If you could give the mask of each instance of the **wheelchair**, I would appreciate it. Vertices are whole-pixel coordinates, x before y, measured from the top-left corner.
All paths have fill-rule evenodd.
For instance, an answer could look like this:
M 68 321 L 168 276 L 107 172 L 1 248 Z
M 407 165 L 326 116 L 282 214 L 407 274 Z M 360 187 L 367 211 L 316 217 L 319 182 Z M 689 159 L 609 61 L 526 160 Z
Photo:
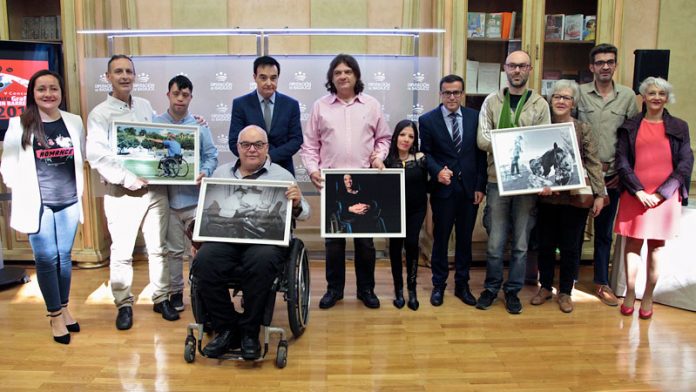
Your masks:
M 347 208 L 343 202 L 337 201 L 336 203 L 335 212 L 332 213 L 329 218 L 329 226 L 332 233 L 345 233 L 352 234 L 354 231 L 353 226 L 354 220 L 347 211 Z M 374 221 L 374 232 L 378 233 L 382 233 L 386 232 L 386 226 L 384 220 L 381 215 L 381 209 L 376 202 L 372 202 L 371 207 L 372 211 L 375 211 L 371 219 Z
M 161 159 L 158 165 L 158 176 L 181 177 L 187 177 L 189 169 L 188 162 L 180 155 L 164 157 Z
M 286 303 L 290 329 L 293 335 L 297 339 L 304 333 L 309 319 L 310 301 L 310 280 L 309 259 L 303 242 L 297 238 L 292 238 L 287 249 L 287 255 L 284 265 L 280 269 L 270 289 L 273 293 L 281 292 Z M 184 358 L 187 363 L 191 363 L 195 361 L 196 351 L 203 357 L 203 335 L 212 331 L 205 306 L 199 293 L 198 282 L 193 274 L 189 275 L 192 311 L 196 322 L 188 325 L 184 351 Z M 263 350 L 259 361 L 265 358 L 269 350 L 270 335 L 275 334 L 280 336 L 276 354 L 275 365 L 279 368 L 284 368 L 287 364 L 288 345 L 287 334 L 284 328 L 271 326 L 276 296 L 271 294 L 265 308 L 262 325 L 263 335 Z M 217 359 L 243 360 L 239 349 L 230 351 Z M 233 297 L 241 291 L 241 279 L 237 279 L 228 283 L 228 287 L 233 291 Z

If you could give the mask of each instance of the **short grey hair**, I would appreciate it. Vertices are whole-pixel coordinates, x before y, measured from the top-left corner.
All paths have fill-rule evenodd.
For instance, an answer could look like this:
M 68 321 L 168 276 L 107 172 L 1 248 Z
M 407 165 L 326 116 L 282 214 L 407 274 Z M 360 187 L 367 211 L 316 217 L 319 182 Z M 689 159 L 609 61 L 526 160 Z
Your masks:
M 574 80 L 562 79 L 556 81 L 547 92 L 547 100 L 550 104 L 552 95 L 554 95 L 558 90 L 565 89 L 570 89 L 572 93 L 573 101 L 575 107 L 579 98 L 579 88 L 577 83 Z
M 647 90 L 649 86 L 653 85 L 662 90 L 666 92 L 668 96 L 668 103 L 676 103 L 676 98 L 673 92 L 673 87 L 671 83 L 664 79 L 660 77 L 651 77 L 653 76 L 647 78 L 640 84 L 639 89 L 639 93 L 644 97 Z
M 255 130 L 259 132 L 262 136 L 263 142 L 268 143 L 268 139 L 266 131 L 262 128 L 258 126 L 254 125 L 249 125 L 247 126 L 241 130 L 238 136 L 238 140 L 240 140 L 244 134 L 250 131 Z

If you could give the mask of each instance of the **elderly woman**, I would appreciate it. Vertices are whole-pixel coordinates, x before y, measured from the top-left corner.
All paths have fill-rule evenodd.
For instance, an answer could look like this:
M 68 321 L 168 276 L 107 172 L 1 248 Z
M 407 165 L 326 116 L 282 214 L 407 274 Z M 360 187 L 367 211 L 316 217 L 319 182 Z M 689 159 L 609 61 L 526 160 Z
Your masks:
M 670 115 L 665 108 L 666 103 L 674 101 L 671 84 L 661 78 L 649 77 L 642 82 L 639 89 L 645 104 L 644 112 L 624 122 L 617 132 L 616 164 L 622 190 L 619 207 L 614 229 L 616 233 L 626 237 L 624 260 L 626 273 L 627 290 L 620 312 L 628 316 L 633 315 L 635 298 L 635 283 L 638 269 L 641 264 L 641 249 L 646 239 L 648 248 L 646 285 L 639 312 L 640 319 L 650 319 L 653 312 L 653 293 L 658 277 L 658 267 L 665 241 L 673 238 L 678 234 L 681 212 L 681 199 L 688 197 L 687 182 L 692 170 L 694 157 L 690 147 L 689 129 L 686 122 Z
M 589 189 L 585 194 L 569 191 L 552 193 L 547 187 L 540 194 L 537 227 L 539 238 L 538 264 L 541 287 L 538 292 L 531 300 L 531 305 L 540 305 L 552 298 L 552 288 L 555 266 L 555 248 L 560 248 L 560 274 L 558 296 L 558 302 L 561 312 L 570 313 L 573 309 L 571 295 L 577 270 L 579 265 L 584 229 L 589 212 L 594 216 L 598 215 L 604 206 L 604 200 L 606 193 L 601 164 L 597 156 L 597 144 L 590 130 L 590 126 L 571 117 L 571 113 L 579 95 L 577 82 L 569 80 L 560 80 L 553 85 L 548 95 L 553 123 L 573 122 L 583 164 L 589 185 Z

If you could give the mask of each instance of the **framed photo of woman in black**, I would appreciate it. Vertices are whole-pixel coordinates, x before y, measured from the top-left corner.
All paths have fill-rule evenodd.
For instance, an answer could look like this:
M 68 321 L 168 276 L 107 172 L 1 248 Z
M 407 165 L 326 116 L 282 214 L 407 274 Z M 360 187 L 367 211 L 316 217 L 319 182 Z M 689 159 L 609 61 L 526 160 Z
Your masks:
M 321 235 L 325 238 L 376 238 L 405 237 L 405 186 L 404 171 L 400 169 L 323 169 L 322 174 L 325 185 L 321 193 L 321 202 L 322 224 Z

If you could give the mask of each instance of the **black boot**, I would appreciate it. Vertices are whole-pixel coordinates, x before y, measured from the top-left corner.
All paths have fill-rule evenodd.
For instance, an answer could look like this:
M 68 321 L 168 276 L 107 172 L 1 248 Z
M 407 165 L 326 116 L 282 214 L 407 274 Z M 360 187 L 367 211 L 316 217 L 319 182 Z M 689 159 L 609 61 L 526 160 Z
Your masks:
M 403 289 L 401 288 L 395 288 L 395 298 L 393 302 L 393 303 L 395 307 L 401 309 L 405 305 L 405 301 L 403 295 Z
M 419 303 L 417 298 L 416 287 L 418 263 L 418 251 L 416 251 L 416 255 L 408 258 L 407 263 L 407 284 L 409 297 L 408 306 L 411 310 L 417 310 L 419 307 Z
M 408 306 L 411 310 L 416 311 L 419 307 L 419 302 L 417 298 L 416 290 L 414 289 L 409 289 L 408 292 L 409 298 L 408 302 Z

